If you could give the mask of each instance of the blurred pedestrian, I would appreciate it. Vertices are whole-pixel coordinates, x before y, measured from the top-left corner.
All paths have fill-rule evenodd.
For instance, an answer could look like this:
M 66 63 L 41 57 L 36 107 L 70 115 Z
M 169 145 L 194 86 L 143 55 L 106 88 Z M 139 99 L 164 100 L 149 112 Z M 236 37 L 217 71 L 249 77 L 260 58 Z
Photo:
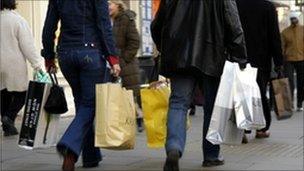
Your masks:
M 65 171 L 70 171 L 74 170 L 75 164 L 80 154 L 82 153 L 83 167 L 97 167 L 102 158 L 99 148 L 94 147 L 94 125 L 93 125 L 95 114 L 95 85 L 98 83 L 110 82 L 110 67 L 114 76 L 118 76 L 120 72 L 120 67 L 118 63 L 118 59 L 112 33 L 112 29 L 109 15 L 108 2 L 105 0 L 49 0 L 48 10 L 43 31 L 43 47 L 42 54 L 46 60 L 46 66 L 48 70 L 52 70 L 55 66 L 55 46 L 55 34 L 58 22 L 61 21 L 59 43 L 57 47 L 58 59 L 61 71 L 71 87 L 73 93 L 76 111 L 76 116 L 57 145 L 57 150 L 64 158 L 62 169 Z
M 269 130 L 271 123 L 271 112 L 269 106 L 269 102 L 266 95 L 267 91 L 267 86 L 270 81 L 270 75 L 272 68 L 272 59 L 274 62 L 276 72 L 281 73 L 283 69 L 282 67 L 283 63 L 283 59 L 281 46 L 280 33 L 279 29 L 277 12 L 275 7 L 273 3 L 269 1 L 265 0 L 237 0 L 238 9 L 242 24 L 245 35 L 247 51 L 248 55 L 248 60 L 252 66 L 258 68 L 257 82 L 259 86 L 261 93 L 263 109 L 264 114 L 266 122 L 266 127 L 262 129 L 257 131 L 256 136 L 258 138 L 267 138 L 270 134 Z
M 292 98 L 294 94 L 294 71 L 296 72 L 297 76 L 296 75 L 297 101 L 297 110 L 299 111 L 303 111 L 304 91 L 304 26 L 299 24 L 299 16 L 296 12 L 292 12 L 290 16 L 291 25 L 282 32 L 282 40 L 283 46 L 282 44 L 285 63 L 285 71 L 287 76 L 288 76 L 292 94 Z
M 238 61 L 243 70 L 246 66 L 246 53 L 245 42 L 236 4 L 234 0 L 197 0 L 193 1 L 185 0 L 162 0 L 158 11 L 156 17 L 151 26 L 153 39 L 161 53 L 161 74 L 169 78 L 171 82 L 171 94 L 169 106 L 167 125 L 167 134 L 166 147 L 167 157 L 164 169 L 166 171 L 179 170 L 178 162 L 184 151 L 186 140 L 186 115 L 191 103 L 196 85 L 199 85 L 204 95 L 204 103 L 203 150 L 204 160 L 202 165 L 205 167 L 215 166 L 224 164 L 223 158 L 219 155 L 221 146 L 212 144 L 205 138 L 208 130 L 220 79 L 226 59 Z
M 19 134 L 14 124 L 17 115 L 24 105 L 25 102 L 26 92 L 28 85 L 28 73 L 26 61 L 29 61 L 33 69 L 38 70 L 43 70 L 43 60 L 35 48 L 34 43 L 34 39 L 32 35 L 31 30 L 26 20 L 23 18 L 15 11 L 16 7 L 16 0 L 2 0 L 1 3 L 1 39 L 0 74 L 1 81 L 0 85 L 1 95 L 1 119 L 4 136 L 9 136 Z
M 121 73 L 120 75 L 122 79 L 122 85 L 128 89 L 133 90 L 135 99 L 138 101 L 137 108 L 137 119 L 138 131 L 141 132 L 143 131 L 143 124 L 142 113 L 140 108 L 138 104 L 140 104 L 140 77 L 139 62 L 136 56 L 140 45 L 139 34 L 137 30 L 135 21 L 136 17 L 136 13 L 134 11 L 128 10 L 126 4 L 121 0 L 109 0 L 109 10 L 112 22 L 113 28 L 113 33 L 115 40 L 116 46 L 118 50 L 120 58 Z

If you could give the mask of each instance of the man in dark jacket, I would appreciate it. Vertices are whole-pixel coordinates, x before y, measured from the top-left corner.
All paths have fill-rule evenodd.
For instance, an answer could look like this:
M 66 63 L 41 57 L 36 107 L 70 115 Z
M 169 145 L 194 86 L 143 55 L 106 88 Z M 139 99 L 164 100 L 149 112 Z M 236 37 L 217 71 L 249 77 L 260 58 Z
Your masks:
M 170 78 L 172 91 L 170 99 L 167 126 L 167 136 L 166 145 L 167 159 L 163 170 L 179 170 L 178 161 L 182 155 L 184 150 L 186 137 L 186 117 L 196 85 L 200 85 L 204 95 L 204 116 L 203 147 L 204 159 L 203 166 L 212 166 L 221 165 L 225 162 L 219 155 L 220 149 L 219 145 L 214 145 L 205 139 L 209 126 L 212 112 L 218 87 L 224 64 L 229 54 L 230 58 L 240 63 L 243 69 L 246 59 L 246 53 L 245 42 L 239 18 L 236 4 L 234 0 L 170 0 L 162 0 L 158 11 L 156 17 L 151 26 L 153 39 L 161 53 L 161 74 Z
M 280 34 L 279 30 L 277 13 L 274 5 L 270 2 L 266 0 L 237 0 L 238 9 L 244 31 L 246 41 L 246 45 L 248 54 L 248 60 L 252 66 L 258 68 L 257 82 L 260 88 L 263 106 L 263 109 L 266 122 L 266 126 L 264 129 L 257 131 L 256 138 L 265 138 L 270 136 L 269 129 L 271 121 L 271 114 L 269 106 L 266 95 L 266 89 L 270 79 L 270 74 L 272 67 L 272 59 L 275 65 L 275 70 L 278 72 L 282 70 L 282 64 L 283 58 L 282 54 Z

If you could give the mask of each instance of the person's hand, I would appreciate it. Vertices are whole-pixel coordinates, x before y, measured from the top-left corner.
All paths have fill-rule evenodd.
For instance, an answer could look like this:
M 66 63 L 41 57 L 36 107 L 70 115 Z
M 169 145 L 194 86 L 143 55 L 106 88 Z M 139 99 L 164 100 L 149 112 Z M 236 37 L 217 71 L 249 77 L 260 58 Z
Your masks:
M 279 78 L 282 78 L 284 75 L 284 68 L 281 64 L 281 66 L 276 66 L 274 69 L 274 70 L 278 75 Z
M 48 72 L 52 73 L 56 73 L 57 72 L 57 68 L 55 62 L 55 60 L 53 59 L 46 59 L 45 62 L 45 67 L 47 71 Z
M 240 69 L 242 72 L 245 68 L 246 70 L 246 65 L 248 64 L 244 63 L 238 63 Z
M 112 68 L 111 73 L 112 73 L 114 77 L 119 77 L 121 70 L 120 65 L 118 64 L 116 64 L 112 66 Z

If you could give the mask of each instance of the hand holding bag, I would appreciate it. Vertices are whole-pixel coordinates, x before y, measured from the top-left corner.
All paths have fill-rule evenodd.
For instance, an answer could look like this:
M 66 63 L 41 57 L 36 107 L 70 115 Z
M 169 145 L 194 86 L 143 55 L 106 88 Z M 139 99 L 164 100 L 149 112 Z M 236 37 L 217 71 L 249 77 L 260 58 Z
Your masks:
M 63 87 L 62 87 L 58 85 L 58 81 L 55 73 L 52 75 L 50 72 L 49 74 L 52 82 L 52 86 L 50 90 L 50 93 L 44 106 L 45 111 L 51 114 L 62 114 L 68 111 L 67 102 L 65 96 Z
M 135 144 L 136 126 L 136 115 L 133 94 L 133 90 L 127 90 L 118 83 L 106 83 L 102 84 L 96 84 L 96 104 L 95 127 L 95 147 L 100 147 L 105 149 L 118 150 L 127 150 L 134 149 Z

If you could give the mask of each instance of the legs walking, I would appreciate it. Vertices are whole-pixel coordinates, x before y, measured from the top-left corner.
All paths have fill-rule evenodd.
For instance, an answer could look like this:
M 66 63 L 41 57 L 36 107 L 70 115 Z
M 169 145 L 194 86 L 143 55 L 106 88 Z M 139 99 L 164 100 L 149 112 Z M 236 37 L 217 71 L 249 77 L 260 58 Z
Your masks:
M 18 113 L 22 108 L 25 102 L 26 92 L 9 92 L 5 89 L 1 91 L 1 117 L 2 125 L 5 137 L 6 136 L 14 135 L 18 134 L 18 132 L 14 125 L 15 120 Z
M 271 112 L 269 106 L 268 100 L 266 96 L 267 88 L 267 86 L 270 80 L 270 73 L 265 72 L 267 71 L 258 70 L 257 82 L 260 89 L 262 101 L 264 115 L 266 122 L 266 127 L 262 129 L 257 131 L 257 138 L 264 138 L 269 137 L 269 135 L 268 131 L 270 127 L 271 123 Z
M 74 119 L 58 144 L 57 149 L 64 155 L 64 151 L 68 150 L 74 156 L 75 162 L 82 151 L 84 167 L 94 167 L 98 165 L 99 161 L 101 161 L 101 155 L 99 149 L 94 147 L 94 138 L 93 125 L 95 114 L 95 85 L 98 83 L 102 83 L 108 81 L 108 71 L 106 68 L 106 62 L 103 60 L 99 51 L 94 49 L 87 50 L 77 50 L 59 53 L 59 61 L 62 72 L 72 88 L 76 109 L 76 115 Z
M 220 146 L 218 145 L 214 145 L 207 140 L 206 137 L 209 127 L 213 109 L 218 88 L 220 80 L 221 79 L 205 75 L 203 77 L 203 81 L 201 85 L 203 91 L 204 99 L 203 108 L 204 106 L 204 114 L 203 135 L 203 146 L 202 144 L 204 160 L 203 166 L 216 165 L 224 164 L 223 163 L 223 161 L 219 159 Z
M 295 68 L 297 75 L 297 85 L 296 83 L 297 87 L 297 106 L 298 110 L 302 110 L 301 108 L 303 107 L 304 95 L 304 61 L 299 61 L 301 62 L 296 62 L 295 64 Z

